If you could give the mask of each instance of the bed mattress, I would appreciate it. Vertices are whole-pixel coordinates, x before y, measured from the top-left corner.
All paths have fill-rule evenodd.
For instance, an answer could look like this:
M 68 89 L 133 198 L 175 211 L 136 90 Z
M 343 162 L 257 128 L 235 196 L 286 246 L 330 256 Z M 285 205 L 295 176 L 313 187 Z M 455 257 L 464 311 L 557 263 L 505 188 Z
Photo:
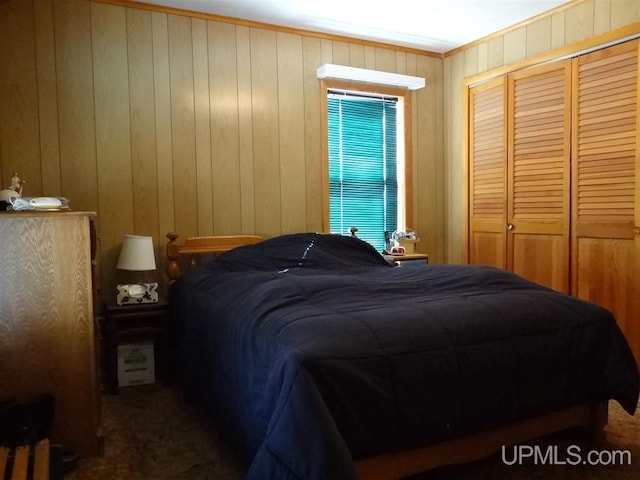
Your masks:
M 230 251 L 182 276 L 172 289 L 172 312 L 178 335 L 185 392 L 211 414 L 216 426 L 246 464 L 248 480 L 314 479 L 337 480 L 357 478 L 352 460 L 385 452 L 408 449 L 483 430 L 588 401 L 615 399 L 632 415 L 638 402 L 639 376 L 633 356 L 611 313 L 600 307 L 532 283 L 513 274 L 492 267 L 430 265 L 408 268 L 391 266 L 364 241 L 335 235 L 297 234 L 280 237 Z

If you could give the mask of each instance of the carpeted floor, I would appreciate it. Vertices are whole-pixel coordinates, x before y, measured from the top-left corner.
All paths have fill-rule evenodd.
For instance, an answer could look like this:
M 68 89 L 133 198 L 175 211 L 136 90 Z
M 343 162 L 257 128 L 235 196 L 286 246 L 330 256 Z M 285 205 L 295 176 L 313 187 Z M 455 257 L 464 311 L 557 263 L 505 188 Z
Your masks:
M 157 385 L 147 385 L 121 389 L 118 396 L 107 395 L 103 397 L 103 422 L 105 434 L 105 455 L 101 457 L 82 459 L 73 471 L 65 476 L 65 480 L 238 480 L 243 477 L 242 468 L 232 454 L 216 434 L 214 428 L 199 410 L 186 404 L 178 390 Z M 520 465 L 506 465 L 499 454 L 484 460 L 461 466 L 443 468 L 414 477 L 414 480 L 481 480 L 485 479 L 526 480 L 536 479 L 555 480 L 573 479 L 588 480 L 635 480 L 640 478 L 640 407 L 634 418 L 625 413 L 616 402 L 610 402 L 609 424 L 606 428 L 607 442 L 602 451 L 630 451 L 631 465 L 574 466 L 570 465 L 535 465 L 531 459 Z M 558 460 L 578 458 L 567 454 L 580 451 L 583 459 L 589 448 L 567 434 L 543 439 L 541 445 L 545 454 L 547 446 L 558 446 Z M 505 450 L 505 459 L 510 463 L 515 450 Z
M 103 457 L 81 459 L 75 469 L 65 476 L 65 480 L 241 480 L 243 470 L 232 454 L 216 435 L 210 423 L 198 409 L 185 403 L 180 392 L 176 389 L 157 385 L 144 385 L 133 387 L 121 388 L 118 395 L 104 395 L 102 404 L 103 428 L 105 435 L 105 453 Z

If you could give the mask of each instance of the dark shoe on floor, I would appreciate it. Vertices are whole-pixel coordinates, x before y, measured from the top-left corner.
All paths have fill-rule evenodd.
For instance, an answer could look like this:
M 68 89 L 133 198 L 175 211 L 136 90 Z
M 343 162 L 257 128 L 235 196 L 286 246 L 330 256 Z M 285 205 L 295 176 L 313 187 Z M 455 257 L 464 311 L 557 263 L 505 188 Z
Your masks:
M 78 454 L 72 451 L 64 451 L 62 455 L 62 461 L 64 473 L 67 473 L 74 468 L 79 458 Z
M 0 403 L 0 444 L 13 448 L 20 445 L 29 445 L 48 437 L 55 412 L 55 398 L 48 394 L 41 394 L 24 403 L 20 403 L 13 399 L 6 400 Z
M 36 439 L 35 430 L 34 430 L 29 409 L 26 405 L 18 403 L 12 403 L 0 409 L 0 445 L 6 446 L 10 448 L 14 448 L 21 445 L 29 445 L 34 443 Z
M 29 410 L 29 412 L 36 437 L 38 441 L 48 437 L 50 432 L 55 412 L 55 398 L 49 394 L 41 394 L 26 402 L 26 405 Z

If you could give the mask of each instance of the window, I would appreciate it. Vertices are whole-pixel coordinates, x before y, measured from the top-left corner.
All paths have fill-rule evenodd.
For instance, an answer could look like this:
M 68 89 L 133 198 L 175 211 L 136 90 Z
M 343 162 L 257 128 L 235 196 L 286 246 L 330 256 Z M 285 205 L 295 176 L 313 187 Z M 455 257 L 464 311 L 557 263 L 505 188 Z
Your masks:
M 327 87 L 326 92 L 326 142 L 328 165 L 327 170 L 326 201 L 328 205 L 327 223 L 329 232 L 349 235 L 351 227 L 358 227 L 358 237 L 372 244 L 377 250 L 383 251 L 385 243 L 385 230 L 391 234 L 394 230 L 403 229 L 406 221 L 405 164 L 405 99 L 403 91 L 398 95 L 340 89 Z

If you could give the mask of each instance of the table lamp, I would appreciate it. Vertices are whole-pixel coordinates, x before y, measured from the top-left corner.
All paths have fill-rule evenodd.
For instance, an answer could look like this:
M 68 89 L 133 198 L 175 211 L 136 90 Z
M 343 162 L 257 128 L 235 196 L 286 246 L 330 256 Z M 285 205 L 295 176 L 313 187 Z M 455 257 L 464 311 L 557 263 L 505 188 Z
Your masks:
M 151 271 L 156 269 L 155 257 L 152 237 L 148 236 L 130 235 L 125 235 L 118 262 L 116 266 L 117 269 L 136 272 Z M 158 303 L 158 283 L 147 283 L 139 281 L 131 283 L 117 285 L 117 304 L 122 305 L 148 303 Z

